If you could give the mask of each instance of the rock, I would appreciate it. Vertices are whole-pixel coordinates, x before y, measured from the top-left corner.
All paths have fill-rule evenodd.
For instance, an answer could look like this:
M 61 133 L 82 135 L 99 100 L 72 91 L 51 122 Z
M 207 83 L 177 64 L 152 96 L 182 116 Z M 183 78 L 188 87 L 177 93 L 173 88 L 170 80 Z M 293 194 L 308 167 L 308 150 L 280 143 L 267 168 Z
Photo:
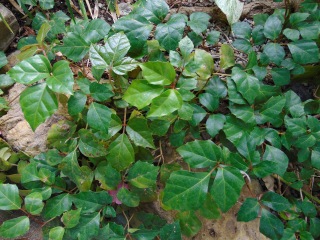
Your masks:
M 0 12 L 7 23 L 10 27 L 13 32 L 10 31 L 3 20 L 0 17 L 0 51 L 5 51 L 9 46 L 14 39 L 19 29 L 19 25 L 16 18 L 15 17 L 10 10 L 9 10 L 1 4 L 0 5 Z

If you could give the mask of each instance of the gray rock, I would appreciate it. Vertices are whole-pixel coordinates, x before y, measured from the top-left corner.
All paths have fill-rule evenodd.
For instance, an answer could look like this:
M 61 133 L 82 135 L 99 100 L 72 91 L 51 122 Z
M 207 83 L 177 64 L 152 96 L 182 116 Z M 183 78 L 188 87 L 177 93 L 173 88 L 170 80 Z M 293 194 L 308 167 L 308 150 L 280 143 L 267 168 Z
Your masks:
M 9 46 L 14 39 L 19 29 L 19 25 L 16 18 L 15 17 L 11 11 L 1 4 L 0 5 L 0 12 L 7 23 L 10 27 L 13 32 L 13 33 L 9 30 L 2 19 L 0 17 L 0 51 L 5 51 Z

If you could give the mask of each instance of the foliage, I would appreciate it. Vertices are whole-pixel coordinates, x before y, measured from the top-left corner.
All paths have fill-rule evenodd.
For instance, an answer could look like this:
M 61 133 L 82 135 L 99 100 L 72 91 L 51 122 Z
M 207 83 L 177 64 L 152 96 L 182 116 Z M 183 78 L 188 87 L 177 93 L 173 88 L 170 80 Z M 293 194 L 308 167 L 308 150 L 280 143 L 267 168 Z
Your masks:
M 244 199 L 237 216 L 239 221 L 251 221 L 260 216 L 260 232 L 271 239 L 290 239 L 298 235 L 301 239 L 314 239 L 320 236 L 318 211 L 320 200 L 307 189 L 311 180 L 320 174 L 320 144 L 319 101 L 310 99 L 304 102 L 291 90 L 285 90 L 294 75 L 302 74 L 307 64 L 319 65 L 319 7 L 315 1 L 304 1 L 299 12 L 291 13 L 286 9 L 278 9 L 271 15 L 261 14 L 255 15 L 253 27 L 246 22 L 234 22 L 237 17 L 228 17 L 236 40 L 231 44 L 218 44 L 219 31 L 207 32 L 210 16 L 204 13 L 193 13 L 189 16 L 177 12 L 164 21 L 170 7 L 163 0 L 154 2 L 142 0 L 136 2 L 131 13 L 115 22 L 112 26 L 100 19 L 90 20 L 76 19 L 68 24 L 69 18 L 61 12 L 54 13 L 48 18 L 38 11 L 31 24 L 37 32 L 36 39 L 22 38 L 19 43 L 22 61 L 11 69 L 7 76 L 27 86 L 20 96 L 20 106 L 33 131 L 48 118 L 67 100 L 68 118 L 52 126 L 48 134 L 48 151 L 29 158 L 22 154 L 15 153 L 3 142 L 0 151 L 0 169 L 6 173 L 0 180 L 0 210 L 22 210 L 26 216 L 6 221 L 0 226 L 0 237 L 14 237 L 22 235 L 29 230 L 29 218 L 40 215 L 50 227 L 45 236 L 50 239 L 121 239 L 128 237 L 132 239 L 181 239 L 181 234 L 191 237 L 197 234 L 201 226 L 200 216 L 210 219 L 218 218 L 238 202 L 242 187 L 250 187 L 249 180 L 274 176 L 286 187 Z M 163 209 L 177 211 L 174 223 L 168 223 L 159 216 L 139 211 L 138 206 L 158 199 Z M 183 160 L 169 162 L 163 154 L 163 142 L 170 142 Z M 215 62 L 210 53 L 204 50 L 209 47 L 219 48 L 220 60 Z M 288 188 L 301 195 L 301 199 L 283 196 L 283 191 Z M 51 9 L 53 1 L 38 1 L 43 9 Z M 237 50 L 246 54 L 245 64 L 238 61 Z M 25 0 L 24 4 L 35 6 L 37 1 Z M 88 61 L 91 65 L 90 75 L 85 70 Z M 7 61 L 1 52 L 0 61 L 2 65 Z M 195 36 L 203 43 L 197 43 Z

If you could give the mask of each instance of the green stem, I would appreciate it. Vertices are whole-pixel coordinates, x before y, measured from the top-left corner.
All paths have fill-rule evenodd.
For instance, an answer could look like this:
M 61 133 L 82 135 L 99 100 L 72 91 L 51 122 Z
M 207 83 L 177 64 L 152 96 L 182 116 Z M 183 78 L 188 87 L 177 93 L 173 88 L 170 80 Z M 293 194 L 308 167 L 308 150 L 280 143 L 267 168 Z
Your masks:
M 71 17 L 71 18 L 74 23 L 76 23 L 75 20 L 74 14 L 70 3 L 70 0 L 66 0 L 66 4 Z
M 81 12 L 85 20 L 88 20 L 88 18 L 87 14 L 83 0 L 78 0 L 78 3 L 80 7 Z

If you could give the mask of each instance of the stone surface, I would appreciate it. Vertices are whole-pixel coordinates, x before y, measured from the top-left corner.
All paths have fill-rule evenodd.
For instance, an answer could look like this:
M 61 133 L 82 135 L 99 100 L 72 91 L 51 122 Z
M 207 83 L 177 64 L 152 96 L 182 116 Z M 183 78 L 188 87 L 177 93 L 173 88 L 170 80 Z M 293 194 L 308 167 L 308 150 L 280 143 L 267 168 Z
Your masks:
M 19 25 L 16 18 L 15 17 L 10 10 L 5 7 L 1 4 L 0 5 L 0 12 L 10 27 L 12 29 L 13 33 L 9 30 L 2 19 L 0 17 L 0 51 L 5 51 L 9 46 L 14 39 L 19 30 Z

